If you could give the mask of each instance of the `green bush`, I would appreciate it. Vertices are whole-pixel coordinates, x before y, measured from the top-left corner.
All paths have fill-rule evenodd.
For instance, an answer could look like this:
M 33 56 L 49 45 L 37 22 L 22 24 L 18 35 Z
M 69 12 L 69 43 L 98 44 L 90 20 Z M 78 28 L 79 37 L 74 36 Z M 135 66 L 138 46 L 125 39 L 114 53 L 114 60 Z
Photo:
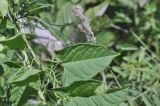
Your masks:
M 159 18 L 160 0 L 0 0 L 0 106 L 29 106 L 31 105 L 40 106 L 44 105 L 49 106 L 118 106 L 160 106 L 160 86 L 159 82 L 160 66 L 160 22 Z

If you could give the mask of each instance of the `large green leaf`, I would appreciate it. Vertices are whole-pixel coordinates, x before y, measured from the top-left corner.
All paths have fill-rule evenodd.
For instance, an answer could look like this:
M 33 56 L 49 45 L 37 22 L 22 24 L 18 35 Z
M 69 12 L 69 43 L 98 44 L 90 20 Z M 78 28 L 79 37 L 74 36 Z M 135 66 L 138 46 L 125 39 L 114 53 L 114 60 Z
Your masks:
M 63 97 L 67 96 L 71 96 L 73 97 L 78 96 L 85 97 L 89 96 L 94 95 L 94 91 L 95 91 L 97 87 L 101 85 L 101 82 L 99 81 L 91 80 L 88 80 L 84 81 L 77 81 L 66 87 L 65 87 L 54 89 L 56 93 L 57 94 Z
M 101 46 L 97 46 L 88 44 L 78 44 L 66 48 L 62 50 L 57 52 L 58 57 L 63 61 L 64 69 L 63 77 L 62 78 L 64 86 L 66 86 L 75 81 L 81 80 L 85 80 L 90 79 L 96 75 L 98 73 L 104 70 L 110 63 L 112 59 L 118 55 L 118 53 L 113 52 Z
M 29 69 L 23 68 L 19 68 L 21 69 L 14 69 L 17 70 L 16 72 L 14 71 L 13 75 L 10 76 L 8 80 L 8 83 L 11 83 L 23 85 L 27 84 L 31 82 L 36 82 L 39 78 L 38 79 L 39 76 L 38 75 L 41 71 L 42 73 L 42 70 L 34 69 L 32 68 L 28 70 Z
M 126 97 L 128 93 L 128 88 L 124 88 L 126 89 L 123 89 L 116 91 L 106 94 L 99 95 L 95 96 L 87 97 L 89 98 L 85 97 L 74 97 L 68 102 L 69 103 L 65 102 L 64 106 L 119 106 L 120 104 L 121 103 L 126 100 Z
M 8 4 L 7 0 L 0 0 L 0 11 L 3 17 L 7 14 L 8 8 Z
M 9 47 L 11 49 L 24 49 L 26 44 L 25 43 L 25 42 L 22 37 L 21 34 L 18 34 L 6 40 L 4 40 L 0 41 L 0 43 L 5 45 Z

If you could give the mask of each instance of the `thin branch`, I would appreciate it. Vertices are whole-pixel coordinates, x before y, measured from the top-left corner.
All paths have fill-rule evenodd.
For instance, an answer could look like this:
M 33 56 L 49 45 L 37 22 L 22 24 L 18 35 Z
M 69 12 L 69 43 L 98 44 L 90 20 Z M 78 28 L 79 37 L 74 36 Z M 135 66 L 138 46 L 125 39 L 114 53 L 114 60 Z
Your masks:
M 117 83 L 120 89 L 121 87 L 122 89 L 122 87 L 119 82 L 114 73 L 113 72 L 111 67 L 109 67 L 109 69 L 112 75 Z

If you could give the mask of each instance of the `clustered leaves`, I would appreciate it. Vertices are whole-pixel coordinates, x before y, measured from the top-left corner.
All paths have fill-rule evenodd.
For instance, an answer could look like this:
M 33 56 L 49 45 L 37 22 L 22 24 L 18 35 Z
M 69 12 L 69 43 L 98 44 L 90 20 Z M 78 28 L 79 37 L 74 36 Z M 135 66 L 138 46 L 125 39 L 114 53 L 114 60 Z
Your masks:
M 160 31 L 159 10 L 158 12 L 160 2 L 157 0 L 152 1 L 148 0 L 116 0 L 112 1 L 106 0 L 0 0 L 0 105 L 5 106 L 28 106 L 32 105 L 39 106 L 108 106 L 160 106 L 160 94 L 159 73 L 160 66 L 159 49 Z

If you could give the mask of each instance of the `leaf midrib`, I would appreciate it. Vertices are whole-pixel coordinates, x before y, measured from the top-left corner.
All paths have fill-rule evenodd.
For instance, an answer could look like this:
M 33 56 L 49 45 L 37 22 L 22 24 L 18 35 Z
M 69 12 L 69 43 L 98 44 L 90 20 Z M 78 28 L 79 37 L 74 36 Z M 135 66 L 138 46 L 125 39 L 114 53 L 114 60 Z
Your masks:
M 115 57 L 119 55 L 119 53 L 118 53 L 114 55 L 102 56 L 93 58 L 81 60 L 72 61 L 62 62 L 65 64 L 74 63 L 75 62 L 85 61 L 89 60 L 87 61 L 92 60 L 102 58 L 111 57 L 109 56 Z

